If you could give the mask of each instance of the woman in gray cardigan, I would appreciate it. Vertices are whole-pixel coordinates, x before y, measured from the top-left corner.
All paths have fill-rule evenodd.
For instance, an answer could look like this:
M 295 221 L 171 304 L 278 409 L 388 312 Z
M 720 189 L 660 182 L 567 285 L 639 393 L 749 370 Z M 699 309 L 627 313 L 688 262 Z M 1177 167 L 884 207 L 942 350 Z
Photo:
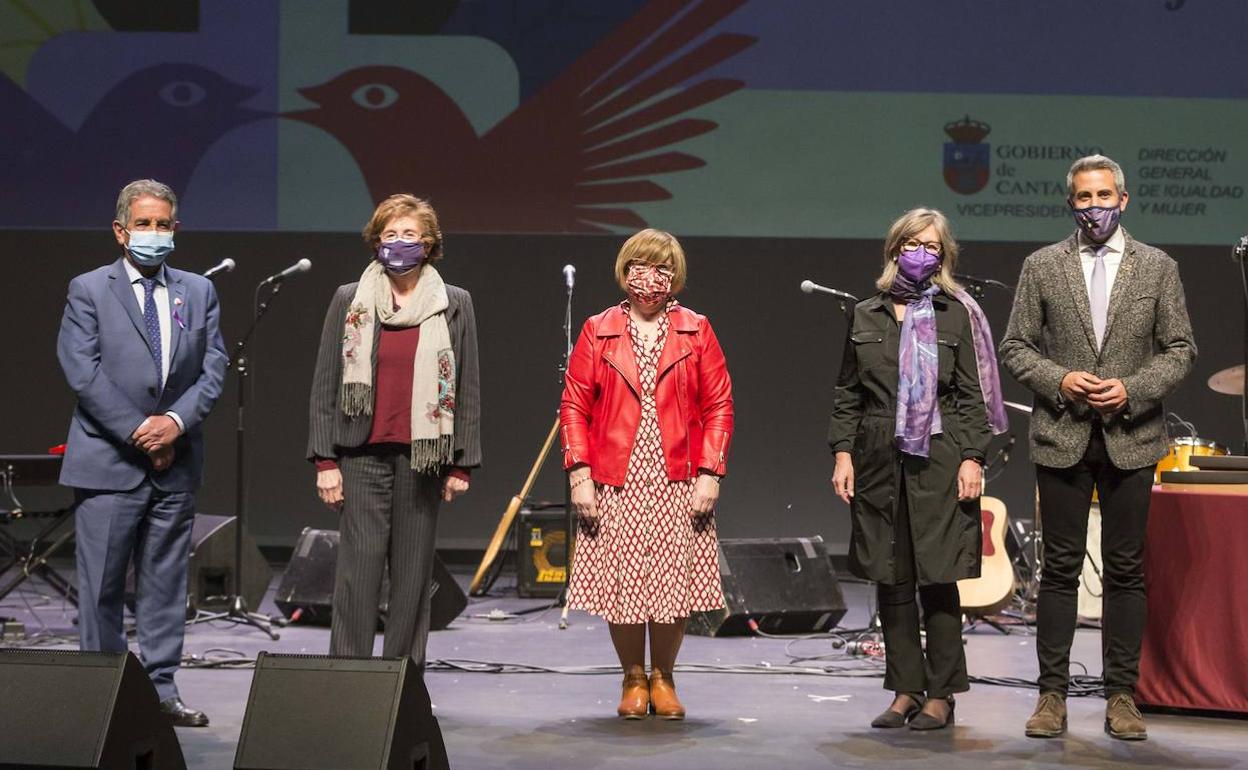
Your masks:
M 307 457 L 317 465 L 317 491 L 324 504 L 341 513 L 341 536 L 336 570 L 330 654 L 365 658 L 372 654 L 383 570 L 389 568 L 390 588 L 383 656 L 409 656 L 423 667 L 429 623 L 430 587 L 438 507 L 468 490 L 471 469 L 480 465 L 480 407 L 476 328 L 471 297 L 466 290 L 445 284 L 433 264 L 442 258 L 442 237 L 433 208 L 425 201 L 403 193 L 384 200 L 362 232 L 374 256 L 358 282 L 339 287 L 330 303 L 321 338 L 310 401 L 310 432 Z

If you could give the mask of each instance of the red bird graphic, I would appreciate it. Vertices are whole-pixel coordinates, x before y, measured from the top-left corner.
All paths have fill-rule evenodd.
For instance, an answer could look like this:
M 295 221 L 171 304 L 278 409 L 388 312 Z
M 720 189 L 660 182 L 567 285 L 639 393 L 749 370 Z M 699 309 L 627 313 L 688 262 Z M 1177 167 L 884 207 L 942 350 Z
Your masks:
M 704 166 L 702 158 L 663 148 L 716 129 L 714 122 L 682 116 L 743 87 L 742 81 L 710 78 L 685 84 L 756 42 L 751 36 L 723 33 L 695 43 L 700 36 L 743 4 L 745 0 L 654 0 L 481 137 L 454 101 L 429 80 L 409 70 L 391 66 L 367 66 L 350 70 L 323 84 L 299 91 L 320 106 L 284 115 L 319 127 L 337 138 L 354 157 L 375 200 L 406 190 L 435 200 L 447 229 L 462 232 L 609 232 L 609 226 L 640 228 L 647 224 L 628 204 L 669 199 L 672 194 L 649 177 Z

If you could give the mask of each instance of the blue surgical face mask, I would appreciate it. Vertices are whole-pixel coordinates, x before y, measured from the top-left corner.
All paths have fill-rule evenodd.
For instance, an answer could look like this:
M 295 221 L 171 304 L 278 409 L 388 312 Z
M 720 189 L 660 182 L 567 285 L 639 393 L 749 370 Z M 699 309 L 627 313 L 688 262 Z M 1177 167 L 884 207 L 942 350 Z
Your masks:
M 127 249 L 136 263 L 141 266 L 148 267 L 160 266 L 174 249 L 174 236 L 172 232 L 165 232 L 149 230 L 127 231 L 130 237 Z

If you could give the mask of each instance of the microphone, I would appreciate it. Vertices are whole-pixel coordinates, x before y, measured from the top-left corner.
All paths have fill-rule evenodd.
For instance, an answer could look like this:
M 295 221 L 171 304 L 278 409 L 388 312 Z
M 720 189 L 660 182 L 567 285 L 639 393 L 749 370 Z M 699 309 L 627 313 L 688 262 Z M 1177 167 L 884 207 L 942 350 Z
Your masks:
M 225 258 L 218 264 L 209 269 L 202 274 L 205 277 L 210 278 L 218 273 L 231 272 L 236 266 L 236 262 L 231 258 Z
M 819 285 L 808 279 L 802 281 L 799 288 L 805 293 L 812 293 L 817 292 L 826 293 L 848 301 L 858 302 L 859 298 L 849 293 Z
M 982 278 L 964 273 L 954 273 L 954 278 L 960 281 L 990 287 L 1002 289 L 1008 291 L 1013 291 L 1013 287 L 995 279 Z
M 573 290 L 575 282 L 575 278 L 576 270 L 575 266 L 571 264 L 567 264 L 562 269 L 566 287 L 569 292 Z
M 297 262 L 278 273 L 270 276 L 263 280 L 260 285 L 280 283 L 288 278 L 297 274 L 306 272 L 310 270 L 312 266 L 311 260 L 303 258 Z

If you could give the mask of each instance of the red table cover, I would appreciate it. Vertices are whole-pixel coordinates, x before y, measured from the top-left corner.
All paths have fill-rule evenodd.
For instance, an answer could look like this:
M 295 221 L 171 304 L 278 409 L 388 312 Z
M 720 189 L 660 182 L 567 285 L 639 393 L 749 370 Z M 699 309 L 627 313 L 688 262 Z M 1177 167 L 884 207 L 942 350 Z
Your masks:
M 1139 703 L 1158 706 L 1248 713 L 1248 485 L 1157 485 L 1153 489 L 1146 545 L 1145 574 L 1148 596 L 1148 618 L 1144 636 L 1137 694 Z

